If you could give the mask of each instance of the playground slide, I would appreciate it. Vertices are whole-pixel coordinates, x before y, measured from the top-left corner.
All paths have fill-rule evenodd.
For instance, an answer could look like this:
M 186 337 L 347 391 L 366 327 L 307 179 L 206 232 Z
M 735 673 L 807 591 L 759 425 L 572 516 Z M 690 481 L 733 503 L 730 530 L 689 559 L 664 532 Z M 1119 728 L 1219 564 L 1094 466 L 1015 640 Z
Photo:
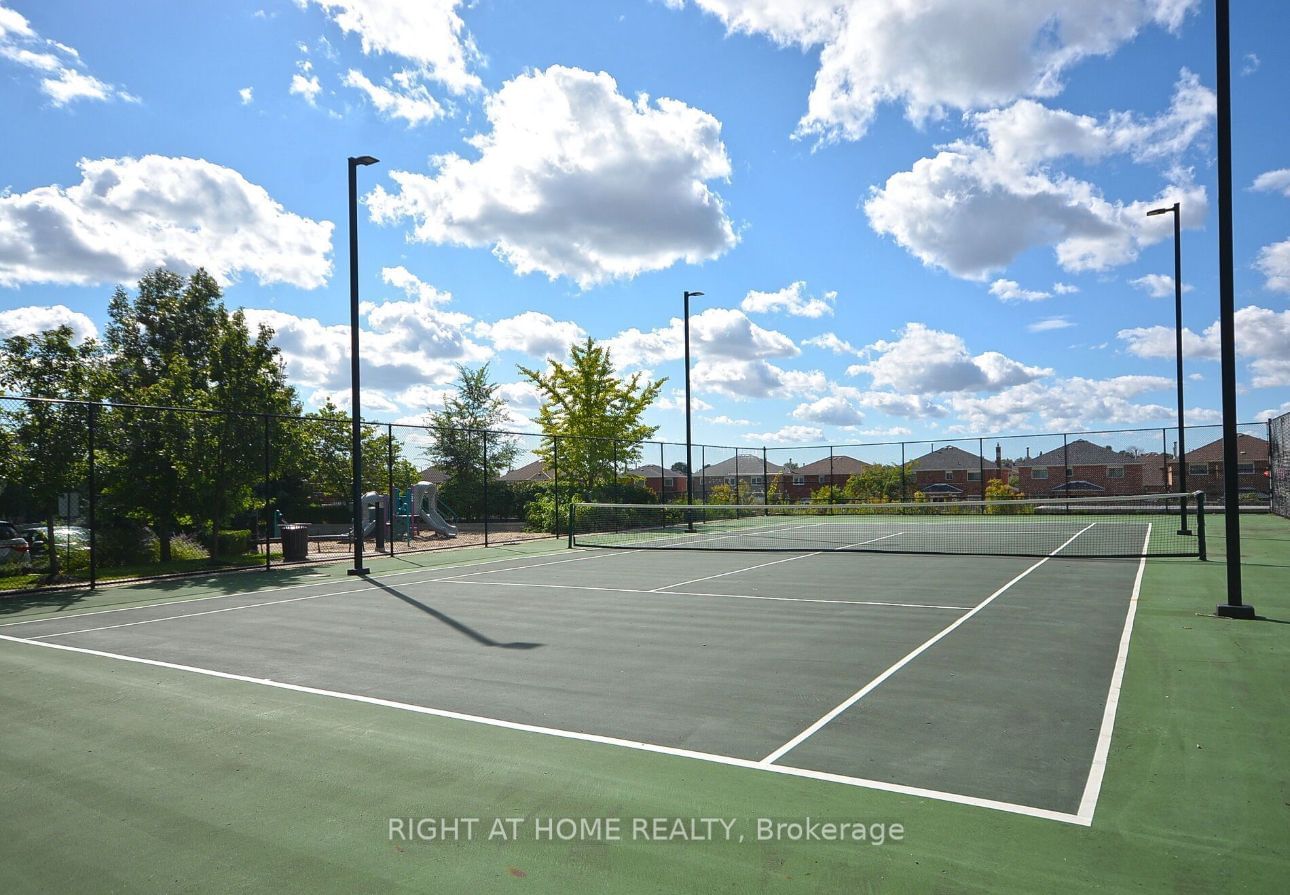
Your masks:
M 377 518 L 384 518 L 387 499 L 385 495 L 374 492 L 368 492 L 362 496 L 364 523 L 362 534 L 364 539 L 372 536 L 376 527 Z M 352 527 L 345 537 L 352 539 Z
M 422 481 L 413 486 L 413 505 L 417 516 L 423 524 L 441 535 L 451 538 L 456 537 L 458 533 L 457 527 L 447 522 L 439 513 L 436 507 L 437 486 L 432 483 Z

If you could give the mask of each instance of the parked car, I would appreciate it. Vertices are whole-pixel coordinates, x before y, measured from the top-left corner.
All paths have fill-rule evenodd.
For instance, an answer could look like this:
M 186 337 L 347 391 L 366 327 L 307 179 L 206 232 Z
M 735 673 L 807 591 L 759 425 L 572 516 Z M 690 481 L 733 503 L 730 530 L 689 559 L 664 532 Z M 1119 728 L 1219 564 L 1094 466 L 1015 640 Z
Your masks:
M 70 547 L 74 549 L 86 549 L 89 545 L 89 530 L 79 526 L 54 526 L 53 531 L 53 544 L 59 549 Z M 18 528 L 18 534 L 29 543 L 31 557 L 39 557 L 46 555 L 47 547 L 48 530 L 44 524 L 27 524 Z
M 25 570 L 31 566 L 30 546 L 27 540 L 20 535 L 14 525 L 4 521 L 0 521 L 0 572 L 11 572 L 15 570 Z

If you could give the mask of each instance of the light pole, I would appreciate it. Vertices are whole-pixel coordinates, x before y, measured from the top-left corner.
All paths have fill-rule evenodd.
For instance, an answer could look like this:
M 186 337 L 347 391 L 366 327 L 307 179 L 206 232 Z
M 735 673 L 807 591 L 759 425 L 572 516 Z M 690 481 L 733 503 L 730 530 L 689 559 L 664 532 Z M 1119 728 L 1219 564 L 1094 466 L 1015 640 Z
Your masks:
M 348 188 L 350 283 L 351 366 L 352 464 L 352 487 L 354 566 L 347 573 L 351 575 L 366 575 L 370 571 L 363 566 L 363 516 L 361 494 L 362 468 L 361 443 L 360 372 L 357 206 L 357 167 L 375 164 L 379 159 L 365 155 L 348 158 Z
M 689 302 L 691 297 L 703 296 L 704 292 L 694 291 L 684 291 L 684 343 L 685 391 L 686 449 L 687 498 L 687 506 L 693 507 L 693 480 L 691 404 L 689 314 Z M 687 512 L 688 531 L 694 531 L 693 509 Z
M 1184 408 L 1182 303 L 1180 223 L 1180 203 L 1174 202 L 1172 206 L 1154 209 L 1147 212 L 1148 217 L 1172 213 L 1174 229 L 1174 271 L 1176 350 L 1176 379 L 1177 397 L 1179 490 L 1185 495 L 1187 491 L 1187 469 L 1185 443 Z M 1180 535 L 1190 535 L 1187 517 L 1187 499 L 1183 496 L 1180 509 Z

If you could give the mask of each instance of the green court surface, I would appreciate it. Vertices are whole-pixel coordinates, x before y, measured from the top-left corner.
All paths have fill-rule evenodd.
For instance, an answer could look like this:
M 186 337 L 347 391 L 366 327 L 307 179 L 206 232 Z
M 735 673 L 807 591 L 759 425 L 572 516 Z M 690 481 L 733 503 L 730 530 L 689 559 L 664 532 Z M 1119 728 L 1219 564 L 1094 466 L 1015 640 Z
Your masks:
M 3 891 L 867 891 L 1282 891 L 1290 872 L 1286 678 L 1290 657 L 1290 522 L 1274 517 L 1243 518 L 1245 594 L 1267 620 L 1237 623 L 1209 616 L 1224 587 L 1222 524 L 1210 525 L 1210 563 L 1190 559 L 1106 560 L 1004 557 L 560 550 L 550 543 L 373 561 L 370 582 L 333 565 L 0 601 L 0 749 L 8 766 L 0 786 Z M 804 819 L 865 825 L 867 842 L 803 841 Z M 457 837 L 428 839 L 437 819 L 456 819 Z M 713 837 L 697 840 L 694 818 L 720 819 Z M 515 819 L 511 837 L 497 837 L 495 819 Z M 637 821 L 661 822 L 649 836 L 632 836 Z M 757 836 L 772 822 L 796 822 L 773 837 Z M 582 827 L 571 839 L 554 833 L 564 820 Z

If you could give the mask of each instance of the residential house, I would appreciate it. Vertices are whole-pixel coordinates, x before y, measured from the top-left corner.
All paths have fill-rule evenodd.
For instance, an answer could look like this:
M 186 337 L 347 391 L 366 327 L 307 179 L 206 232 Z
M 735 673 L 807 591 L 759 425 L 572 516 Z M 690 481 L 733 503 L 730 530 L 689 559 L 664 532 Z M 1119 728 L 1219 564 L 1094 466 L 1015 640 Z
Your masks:
M 687 490 L 687 477 L 685 473 L 671 469 L 661 467 L 657 464 L 646 464 L 626 471 L 628 475 L 641 478 L 646 486 L 660 496 L 661 502 L 668 502 L 686 494 Z
M 736 454 L 735 456 L 703 467 L 697 472 L 694 487 L 696 499 L 706 500 L 706 496 L 716 485 L 725 484 L 736 490 L 741 483 L 748 491 L 747 501 L 760 502 L 764 499 L 767 477 L 773 477 L 784 472 L 784 466 L 767 461 L 762 454 Z
M 520 467 L 510 470 L 499 477 L 501 481 L 512 482 L 543 482 L 553 480 L 554 476 L 550 469 L 540 460 L 536 460 Z
M 792 502 L 808 502 L 813 492 L 830 485 L 839 489 L 843 488 L 849 478 L 862 472 L 872 464 L 841 454 L 835 454 L 831 457 L 825 457 L 800 466 L 785 465 L 782 474 L 782 490 Z
M 1065 496 L 1139 495 L 1145 491 L 1145 465 L 1143 456 L 1095 444 L 1085 439 L 1079 439 L 1032 458 L 1028 456 L 1016 463 L 1020 488 L 1028 497 Z
M 981 499 L 984 495 L 982 474 L 986 483 L 993 479 L 1006 479 L 1012 470 L 1004 465 L 997 446 L 995 462 L 986 461 L 981 455 L 969 452 L 951 444 L 933 450 L 911 461 L 908 476 L 910 493 L 919 492 L 934 499 Z
M 1253 435 L 1237 433 L 1237 471 L 1240 494 L 1266 498 L 1270 493 L 1270 467 L 1268 442 Z M 1223 442 L 1221 438 L 1186 453 L 1187 473 L 1187 490 L 1192 491 L 1204 491 L 1209 500 L 1221 500 L 1224 493 Z M 1171 464 L 1171 481 L 1181 488 L 1177 461 Z

